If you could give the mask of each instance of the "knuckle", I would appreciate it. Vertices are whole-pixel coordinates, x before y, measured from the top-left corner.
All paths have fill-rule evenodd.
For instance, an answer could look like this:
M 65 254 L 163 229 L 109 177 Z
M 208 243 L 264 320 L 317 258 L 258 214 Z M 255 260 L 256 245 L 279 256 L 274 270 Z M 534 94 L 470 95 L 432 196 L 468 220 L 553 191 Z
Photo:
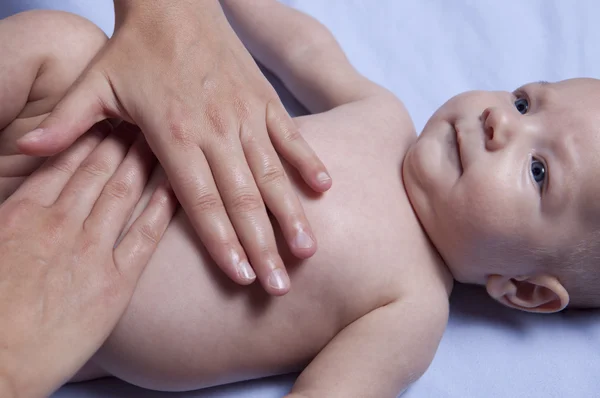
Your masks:
M 284 143 L 289 142 L 294 142 L 299 140 L 302 139 L 302 135 L 300 131 L 296 126 L 292 125 L 289 123 L 282 123 L 282 139 Z
M 210 212 L 223 207 L 222 203 L 219 196 L 212 192 L 202 189 L 195 197 L 191 205 L 192 209 L 196 211 L 203 212 Z
M 55 208 L 52 212 L 50 216 L 50 224 L 52 229 L 56 229 L 57 230 L 62 228 L 68 223 L 69 217 L 69 213 L 67 210 Z
M 166 120 L 169 136 L 169 143 L 181 147 L 187 147 L 192 145 L 194 138 L 192 127 L 194 123 L 190 123 L 190 117 L 191 113 L 183 100 L 175 98 L 167 108 L 165 119 Z
M 43 233 L 40 242 L 40 246 L 53 247 L 59 242 L 60 242 L 66 228 L 69 220 L 69 216 L 67 211 L 63 210 L 56 210 L 51 212 L 45 224 L 42 228 Z
M 230 211 L 237 213 L 245 213 L 254 211 L 259 209 L 263 207 L 263 203 L 260 196 L 245 189 L 240 190 L 233 195 L 228 207 Z
M 228 137 L 230 124 L 225 116 L 223 112 L 223 106 L 218 103 L 210 103 L 206 105 L 204 116 L 207 124 L 214 134 L 223 138 Z
M 282 183 L 285 179 L 285 173 L 282 167 L 271 163 L 264 166 L 264 167 L 259 177 L 258 182 L 260 184 L 275 184 Z
M 111 171 L 110 159 L 103 158 L 101 159 L 95 159 L 91 161 L 86 161 L 80 165 L 79 170 L 93 177 L 99 177 L 109 175 Z
M 127 181 L 120 179 L 114 179 L 116 180 L 109 181 L 106 185 L 103 191 L 103 194 L 111 198 L 121 200 L 127 198 L 130 194 L 132 190 L 131 186 Z
M 251 148 L 255 151 L 259 142 L 256 136 L 254 129 L 247 122 L 241 123 L 239 134 L 239 138 L 241 143 L 244 148 Z
M 68 174 L 73 174 L 76 168 L 75 160 L 70 157 L 66 156 L 60 156 L 55 158 L 50 161 L 48 165 L 51 169 L 61 173 Z
M 155 246 L 160 241 L 161 235 L 159 231 L 151 224 L 143 224 L 138 227 L 138 233 L 142 241 L 142 244 L 147 245 Z
M 252 108 L 250 102 L 238 96 L 233 99 L 233 103 L 234 109 L 240 120 L 241 121 L 247 120 L 251 116 L 252 112 L 251 110 Z
M 171 118 L 168 122 L 170 138 L 170 142 L 175 145 L 183 147 L 190 146 L 193 141 L 193 137 L 192 132 L 188 124 L 181 118 Z

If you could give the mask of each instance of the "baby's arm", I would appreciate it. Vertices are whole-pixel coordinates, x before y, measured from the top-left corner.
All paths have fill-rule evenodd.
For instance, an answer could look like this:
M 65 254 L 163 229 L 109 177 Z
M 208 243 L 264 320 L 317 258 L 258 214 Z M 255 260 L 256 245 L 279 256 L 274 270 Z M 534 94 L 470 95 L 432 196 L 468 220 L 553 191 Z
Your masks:
M 78 16 L 64 12 L 39 10 L 14 15 L 0 21 L 0 53 L 2 57 L 0 64 L 0 203 L 16 189 L 23 179 L 38 167 L 44 159 L 16 154 L 16 140 L 37 126 L 51 111 L 93 57 L 105 43 L 106 37 L 103 32 L 92 23 Z
M 319 113 L 333 108 L 339 105 L 358 101 L 364 98 L 385 93 L 393 98 L 392 94 L 360 74 L 356 70 L 350 63 L 330 31 L 315 19 L 274 0 L 221 0 L 225 12 L 236 32 L 255 58 L 266 67 L 278 76 L 299 101 L 312 113 Z
M 447 321 L 447 298 L 440 296 L 437 300 L 432 297 L 415 301 L 405 299 L 393 302 L 377 309 L 355 321 L 344 329 L 329 343 L 300 375 L 288 397 L 290 398 L 329 397 L 394 398 L 422 375 L 429 365 L 434 355 Z

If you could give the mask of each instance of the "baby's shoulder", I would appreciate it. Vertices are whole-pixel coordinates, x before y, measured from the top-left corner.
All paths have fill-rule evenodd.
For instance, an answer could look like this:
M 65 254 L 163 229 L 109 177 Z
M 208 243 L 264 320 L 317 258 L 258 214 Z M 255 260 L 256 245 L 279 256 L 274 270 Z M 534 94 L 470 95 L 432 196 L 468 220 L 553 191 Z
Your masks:
M 406 148 L 417 139 L 414 125 L 404 104 L 395 96 L 387 90 L 382 89 L 380 93 L 353 102 L 347 103 L 325 112 L 317 114 L 299 117 L 295 119 L 297 125 L 301 132 L 311 135 L 316 128 L 331 141 L 339 139 L 360 141 L 367 146 L 375 146 L 384 150 L 391 147 L 400 148 Z

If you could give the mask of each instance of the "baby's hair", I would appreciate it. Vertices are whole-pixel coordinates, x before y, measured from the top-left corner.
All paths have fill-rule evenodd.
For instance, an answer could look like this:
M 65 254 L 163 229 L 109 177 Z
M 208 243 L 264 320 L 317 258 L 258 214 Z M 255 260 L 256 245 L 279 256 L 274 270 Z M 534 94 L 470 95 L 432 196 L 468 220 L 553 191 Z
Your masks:
M 569 308 L 600 308 L 600 229 L 589 234 L 586 238 L 562 253 L 536 249 L 532 253 L 541 267 L 558 278 L 568 292 L 570 297 Z

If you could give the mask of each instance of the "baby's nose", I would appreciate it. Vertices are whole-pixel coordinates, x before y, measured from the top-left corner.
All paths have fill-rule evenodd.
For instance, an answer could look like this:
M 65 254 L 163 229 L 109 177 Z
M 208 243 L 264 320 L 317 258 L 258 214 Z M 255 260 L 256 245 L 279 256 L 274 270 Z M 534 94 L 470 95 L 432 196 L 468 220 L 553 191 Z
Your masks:
M 484 110 L 481 117 L 483 122 L 486 139 L 486 149 L 490 151 L 502 150 L 510 141 L 514 135 L 516 126 L 514 125 L 511 113 L 499 107 L 491 107 Z

